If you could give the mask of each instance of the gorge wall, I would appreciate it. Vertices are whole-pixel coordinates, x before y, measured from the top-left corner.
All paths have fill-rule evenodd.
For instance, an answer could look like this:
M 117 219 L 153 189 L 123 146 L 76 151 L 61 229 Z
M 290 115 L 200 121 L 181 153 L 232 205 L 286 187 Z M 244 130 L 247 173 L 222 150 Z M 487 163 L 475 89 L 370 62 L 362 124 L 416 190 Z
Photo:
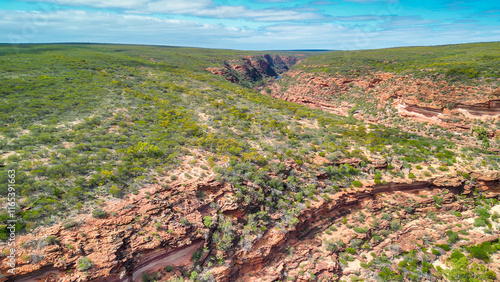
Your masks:
M 271 78 L 276 78 L 281 74 L 287 71 L 301 59 L 305 58 L 305 55 L 300 54 L 292 56 L 264 54 L 260 56 L 246 56 L 239 59 L 224 61 L 224 67 L 216 67 L 208 68 L 209 71 L 213 73 L 224 77 L 228 80 L 232 82 L 246 85 L 250 85 Z

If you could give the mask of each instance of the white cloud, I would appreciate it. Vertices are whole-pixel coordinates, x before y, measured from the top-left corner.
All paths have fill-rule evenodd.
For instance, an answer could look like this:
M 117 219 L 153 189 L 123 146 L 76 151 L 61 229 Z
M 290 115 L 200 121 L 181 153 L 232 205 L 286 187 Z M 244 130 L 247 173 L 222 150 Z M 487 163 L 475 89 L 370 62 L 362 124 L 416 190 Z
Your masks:
M 404 24 L 388 21 L 375 27 L 332 24 L 278 24 L 254 29 L 240 28 L 218 24 L 206 24 L 190 20 L 162 19 L 147 15 L 136 15 L 76 10 L 62 10 L 54 12 L 17 12 L 0 10 L 0 42 L 11 43 L 76 42 L 90 42 L 169 45 L 220 48 L 265 50 L 274 49 L 326 49 L 349 50 L 416 45 L 432 45 L 465 42 L 496 41 L 500 40 L 500 30 L 477 25 L 477 23 L 449 24 L 440 23 L 413 25 L 410 21 L 418 22 L 423 20 L 416 18 L 406 18 Z
M 226 5 L 220 6 L 216 6 L 209 0 L 198 2 L 192 5 L 185 4 L 185 1 L 177 1 L 163 0 L 148 3 L 144 9 L 135 11 L 139 13 L 154 13 L 175 14 L 179 14 L 200 17 L 223 19 L 244 19 L 252 21 L 267 21 L 271 22 L 284 21 L 294 21 L 315 20 L 325 18 L 325 16 L 321 14 L 310 12 L 306 12 L 295 9 L 280 9 L 276 8 L 264 9 L 250 9 L 244 6 L 232 6 Z
M 340 3 L 338 1 L 322 0 L 317 0 L 315 1 L 309 2 L 309 4 L 318 6 L 331 5 L 336 5 Z
M 400 1 L 398 0 L 346 0 L 344 1 L 351 2 L 364 4 L 373 3 L 377 3 L 386 2 L 393 3 L 397 3 Z
M 212 0 L 185 1 L 181 0 L 160 0 L 158 1 L 142 1 L 146 2 L 144 6 L 139 8 L 136 12 L 151 13 L 179 14 L 190 14 L 206 10 L 211 10 L 215 8 L 215 5 Z
M 115 8 L 130 9 L 134 9 L 142 6 L 144 1 L 138 0 L 104 0 L 106 1 L 98 0 L 22 0 L 29 2 L 38 2 L 49 3 L 57 5 L 80 6 L 92 7 L 103 8 Z
M 190 1 L 182 0 L 149 0 L 145 1 L 135 0 L 109 0 L 105 1 L 97 0 L 23 0 L 25 1 L 45 3 L 56 3 L 60 5 L 66 5 L 78 7 L 83 6 L 87 7 L 106 8 L 114 8 L 121 9 L 130 14 L 153 14 L 182 15 L 221 19 L 243 19 L 251 21 L 265 21 L 269 22 L 290 21 L 301 21 L 327 19 L 327 17 L 319 13 L 295 8 L 281 8 L 251 9 L 245 6 L 237 5 L 216 5 L 213 0 L 194 0 Z
M 44 13 L 45 21 L 44 25 L 30 21 L 37 12 L 22 12 L 0 11 L 0 42 L 11 43 L 50 42 L 89 42 L 130 43 L 192 46 L 217 47 L 223 47 L 223 41 L 232 38 L 248 36 L 256 31 L 232 27 L 230 28 L 217 24 L 205 24 L 194 21 L 163 19 L 141 15 L 124 15 L 113 13 L 83 11 L 79 10 L 63 10 L 55 12 Z

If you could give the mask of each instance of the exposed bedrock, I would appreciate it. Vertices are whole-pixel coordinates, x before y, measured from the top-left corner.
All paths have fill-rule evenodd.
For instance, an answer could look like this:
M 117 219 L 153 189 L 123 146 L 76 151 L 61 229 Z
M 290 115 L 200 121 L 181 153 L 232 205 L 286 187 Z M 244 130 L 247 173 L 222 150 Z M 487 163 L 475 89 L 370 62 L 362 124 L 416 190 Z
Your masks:
M 416 113 L 421 114 L 427 117 L 433 117 L 437 116 L 443 112 L 443 110 L 442 109 L 438 109 L 427 107 L 420 107 L 416 105 L 407 104 L 405 108 L 408 111 Z
M 201 220 L 203 216 L 215 213 L 234 214 L 237 220 L 245 220 L 248 207 L 225 196 L 231 194 L 231 187 L 208 178 L 184 186 L 176 184 L 167 189 L 156 189 L 148 199 L 142 196 L 128 202 L 136 204 L 134 209 L 115 209 L 119 212 L 116 217 L 103 220 L 90 219 L 77 228 L 66 230 L 60 226 L 51 227 L 40 235 L 43 240 L 48 233 L 60 239 L 61 243 L 70 242 L 78 248 L 69 249 L 60 244 L 47 246 L 42 250 L 46 255 L 42 263 L 35 265 L 21 265 L 16 281 L 34 281 L 41 278 L 46 279 L 72 281 L 139 281 L 144 273 L 159 270 L 168 265 L 175 266 L 192 266 L 191 257 L 196 250 L 204 247 L 215 253 L 211 240 L 213 233 L 203 227 Z M 215 267 L 213 274 L 217 281 L 274 281 L 271 279 L 283 279 L 284 268 L 293 268 L 293 262 L 284 263 L 288 258 L 284 249 L 292 245 L 306 257 L 315 253 L 302 246 L 300 242 L 311 241 L 314 246 L 316 235 L 337 220 L 356 212 L 363 206 L 374 204 L 374 211 L 378 210 L 375 203 L 387 193 L 403 192 L 412 194 L 446 189 L 450 192 L 444 200 L 448 204 L 452 199 L 454 194 L 469 194 L 477 189 L 488 192 L 489 197 L 495 197 L 500 190 L 500 173 L 490 174 L 479 172 L 470 172 L 470 180 L 459 177 L 443 176 L 422 181 L 394 182 L 338 192 L 328 199 L 320 197 L 301 212 L 296 225 L 287 229 L 271 227 L 260 237 L 248 251 L 237 249 L 229 254 L 229 264 Z M 319 260 L 314 271 L 319 275 L 339 274 L 340 269 L 337 263 L 329 258 L 328 262 Z M 189 218 L 193 224 L 185 227 L 173 223 L 170 210 L 181 209 L 192 214 Z M 78 261 L 83 255 L 92 258 L 93 266 L 91 272 L 67 271 L 75 268 Z M 204 199 L 187 202 L 185 194 L 198 193 L 204 191 Z M 148 229 L 155 226 L 154 218 L 170 224 L 165 228 L 173 230 L 173 234 L 163 231 L 163 227 Z M 158 240 L 148 241 L 138 233 L 144 230 L 149 234 L 158 233 Z M 434 204 L 431 198 L 421 199 L 421 209 L 433 208 Z M 219 208 L 214 210 L 206 204 L 217 201 Z M 138 221 L 137 214 L 142 214 L 143 221 Z M 81 246 L 84 252 L 76 251 Z M 205 259 L 201 258 L 202 265 L 205 265 Z M 109 255 L 102 256 L 100 251 Z M 14 281 L 11 276 L 7 281 Z M 260 280 L 262 275 L 268 275 Z
M 421 190 L 446 189 L 451 192 L 450 196 L 454 194 L 471 193 L 464 190 L 466 180 L 459 177 L 439 177 L 425 181 L 419 181 L 404 183 L 390 183 L 344 192 L 340 192 L 329 201 L 321 199 L 306 210 L 299 217 L 299 222 L 295 227 L 284 232 L 272 227 L 253 247 L 249 252 L 241 250 L 232 258 L 234 263 L 228 270 L 231 275 L 218 277 L 221 281 L 261 281 L 257 277 L 247 276 L 248 272 L 257 275 L 267 275 L 262 281 L 275 281 L 272 279 L 286 279 L 279 271 L 274 275 L 269 275 L 269 268 L 276 265 L 280 266 L 280 260 L 287 254 L 283 251 L 286 247 L 302 241 L 312 239 L 334 221 L 347 215 L 357 212 L 361 206 L 361 202 L 366 201 L 376 200 L 378 194 L 396 192 L 417 193 Z M 488 176 L 477 172 L 477 188 L 486 185 L 485 189 L 491 188 L 491 192 L 498 191 L 498 186 L 500 175 Z M 330 273 L 330 275 L 339 272 L 339 265 L 333 264 L 319 272 L 325 274 Z M 433 201 L 430 199 L 423 203 L 433 206 Z M 446 202 L 452 199 L 446 198 Z
M 274 78 L 287 71 L 300 60 L 303 56 L 299 55 L 291 56 L 275 55 L 266 54 L 259 56 L 247 56 L 237 60 L 226 61 L 223 68 L 208 68 L 209 71 L 215 74 L 223 76 L 228 80 L 234 83 L 243 83 L 247 82 L 254 83 L 262 80 L 266 78 Z
M 467 110 L 470 114 L 477 115 L 490 115 L 488 116 L 500 115 L 500 100 L 492 100 L 485 102 L 471 105 L 459 104 L 454 108 L 459 109 Z
M 451 110 L 467 110 L 470 114 L 478 116 L 486 115 L 491 116 L 500 115 L 500 100 L 491 100 L 483 103 L 471 104 L 471 105 L 460 103 L 454 106 Z M 443 113 L 443 109 L 439 108 L 423 107 L 417 105 L 411 104 L 406 104 L 406 110 L 412 112 L 418 113 L 423 115 L 427 117 L 432 117 L 437 116 L 442 113 Z

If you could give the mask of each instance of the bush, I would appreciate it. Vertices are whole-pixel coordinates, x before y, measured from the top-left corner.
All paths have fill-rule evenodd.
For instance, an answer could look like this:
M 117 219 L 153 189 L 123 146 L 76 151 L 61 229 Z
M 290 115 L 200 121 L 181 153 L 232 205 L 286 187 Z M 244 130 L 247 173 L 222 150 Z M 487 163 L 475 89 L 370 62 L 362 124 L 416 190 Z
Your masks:
M 472 246 L 474 247 L 470 247 L 469 250 L 468 250 L 472 257 L 483 260 L 484 261 L 488 261 L 489 259 L 489 254 L 484 249 L 479 246 Z
M 189 220 L 185 217 L 183 217 L 180 219 L 181 225 L 182 223 L 185 227 L 186 226 L 190 224 Z
M 338 250 L 338 246 L 333 242 L 329 242 L 327 248 L 328 250 L 332 251 L 336 251 Z
M 65 229 L 70 229 L 78 225 L 78 223 L 73 221 L 71 221 L 64 223 L 63 226 Z
M 459 236 L 457 232 L 454 232 L 450 230 L 445 233 L 448 235 L 448 242 L 453 244 L 454 243 L 458 241 L 459 240 Z
M 485 278 L 491 281 L 495 281 L 496 279 L 496 273 L 490 270 L 486 272 L 485 273 Z
M 50 245 L 54 245 L 58 243 L 59 241 L 60 240 L 53 236 L 48 236 L 46 239 L 47 244 Z
M 105 211 L 99 208 L 97 208 L 92 211 L 92 215 L 95 219 L 96 218 L 102 219 L 108 217 L 108 213 Z
M 454 250 L 450 256 L 450 260 L 458 260 L 462 258 L 463 257 L 465 257 L 464 253 L 463 255 L 459 250 Z
M 396 220 L 392 220 L 390 224 L 392 230 L 396 231 L 397 230 L 401 229 L 401 226 L 399 221 L 395 219 Z
M 203 222 L 206 227 L 210 228 L 212 225 L 212 217 L 210 216 L 206 216 L 203 218 Z
M 113 185 L 110 189 L 110 191 L 109 191 L 111 195 L 116 198 L 120 198 L 123 194 L 122 190 L 120 189 L 115 185 Z
M 479 227 L 486 226 L 488 224 L 487 219 L 486 219 L 479 217 L 475 219 L 474 227 L 475 225 L 475 227 Z
M 362 187 L 362 183 L 359 181 L 353 181 L 352 184 L 354 187 L 361 188 Z
M 92 263 L 90 259 L 87 257 L 83 257 L 78 261 L 77 266 L 78 270 L 83 271 L 85 271 L 91 268 L 92 267 Z
M 352 255 L 356 253 L 356 250 L 353 248 L 348 247 L 347 249 L 346 247 L 346 252 L 350 253 Z
M 197 276 L 198 278 L 198 273 L 196 271 L 192 271 L 190 275 L 190 279 L 192 280 L 196 280 Z
M 475 78 L 479 76 L 480 73 L 475 68 L 471 67 L 467 68 L 468 67 L 452 67 L 447 70 L 445 74 L 447 77 L 451 77 L 454 79 L 459 79 L 463 77 L 471 78 Z
M 363 228 L 359 227 L 354 227 L 353 230 L 358 233 L 366 233 L 366 232 Z
M 449 168 L 446 166 L 439 166 L 438 169 L 439 170 L 443 172 L 449 171 Z
M 302 202 L 303 200 L 303 193 L 301 192 L 297 192 L 299 193 L 295 194 L 295 200 L 299 202 Z
M 441 244 L 436 244 L 435 247 L 437 247 L 441 248 L 445 251 L 449 251 L 450 250 L 450 246 L 447 244 L 443 244 L 439 245 Z
M 149 273 L 145 272 L 142 275 L 142 282 L 154 282 L 155 280 Z

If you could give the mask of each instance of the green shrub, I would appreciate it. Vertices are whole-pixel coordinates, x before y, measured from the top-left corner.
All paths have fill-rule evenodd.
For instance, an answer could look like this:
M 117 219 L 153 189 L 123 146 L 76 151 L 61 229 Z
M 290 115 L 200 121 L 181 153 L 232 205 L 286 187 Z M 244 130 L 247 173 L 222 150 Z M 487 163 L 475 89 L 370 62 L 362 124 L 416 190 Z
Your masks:
M 442 245 L 436 244 L 435 247 L 437 247 L 441 248 L 445 251 L 449 251 L 450 250 L 450 246 L 447 244 L 440 244 Z
M 295 194 L 295 200 L 299 202 L 302 202 L 303 200 L 303 193 L 301 192 L 299 192 Z
M 196 280 L 196 279 L 198 276 L 199 275 L 198 272 L 194 271 L 192 271 L 190 275 L 190 279 L 192 280 Z
M 353 255 L 354 254 L 356 253 L 356 249 L 348 247 L 346 248 L 346 252 L 347 252 Z
M 458 241 L 459 240 L 459 236 L 457 232 L 454 232 L 450 230 L 446 232 L 446 233 L 448 237 L 448 242 L 452 244 Z
M 463 257 L 465 257 L 465 255 L 458 250 L 453 250 L 452 254 L 450 256 L 450 260 L 457 260 Z
M 353 181 L 352 184 L 354 187 L 361 188 L 362 187 L 362 183 L 359 181 Z
M 185 226 L 189 225 L 190 223 L 188 219 L 186 218 L 188 217 L 182 217 L 180 220 L 181 224 L 183 224 Z
M 149 273 L 145 272 L 142 275 L 142 282 L 154 282 L 155 280 Z
M 446 72 L 445 75 L 449 77 L 455 77 L 455 78 L 463 76 L 470 78 L 475 78 L 479 76 L 479 72 L 475 69 L 472 67 L 469 68 L 465 67 L 451 67 L 453 68 L 449 68 Z
M 471 256 L 475 258 L 480 259 L 484 261 L 488 261 L 489 259 L 489 255 L 486 250 L 482 248 L 479 246 L 473 246 L 468 249 L 468 250 Z
M 366 233 L 365 229 L 364 229 L 360 227 L 354 227 L 353 230 L 358 233 Z
M 54 245 L 58 243 L 59 243 L 59 239 L 53 236 L 48 236 L 46 239 L 47 244 L 50 245 Z
M 439 170 L 443 172 L 449 171 L 449 170 L 448 166 L 439 166 L 438 169 Z
M 83 271 L 85 271 L 91 268 L 92 267 L 92 263 L 90 259 L 88 257 L 84 257 L 80 259 L 79 258 L 77 265 L 78 270 Z
M 338 250 L 338 246 L 333 242 L 329 242 L 327 246 L 327 249 L 331 251 L 336 251 Z
M 207 216 L 203 217 L 203 222 L 206 227 L 210 228 L 212 225 L 212 217 L 210 216 Z
M 477 227 L 482 227 L 487 225 L 488 223 L 487 219 L 486 219 L 479 217 L 475 219 L 474 226 Z
M 70 229 L 74 227 L 78 226 L 78 223 L 74 221 L 70 221 L 65 223 L 64 222 L 63 227 L 66 229 Z
M 97 208 L 92 211 L 92 215 L 95 219 L 96 218 L 102 219 L 108 217 L 108 213 L 105 211 L 99 208 Z
M 115 185 L 113 185 L 110 189 L 110 193 L 113 197 L 120 198 L 123 194 L 122 190 L 120 189 Z

